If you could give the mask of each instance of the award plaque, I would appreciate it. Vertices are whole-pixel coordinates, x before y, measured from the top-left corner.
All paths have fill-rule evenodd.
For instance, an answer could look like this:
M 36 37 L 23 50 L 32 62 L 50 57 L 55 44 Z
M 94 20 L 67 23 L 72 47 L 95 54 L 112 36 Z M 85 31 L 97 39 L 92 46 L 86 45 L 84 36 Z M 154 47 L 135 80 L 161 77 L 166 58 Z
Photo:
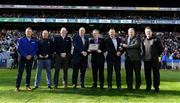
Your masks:
M 98 50 L 99 48 L 99 44 L 89 44 L 89 48 L 87 49 L 94 51 Z

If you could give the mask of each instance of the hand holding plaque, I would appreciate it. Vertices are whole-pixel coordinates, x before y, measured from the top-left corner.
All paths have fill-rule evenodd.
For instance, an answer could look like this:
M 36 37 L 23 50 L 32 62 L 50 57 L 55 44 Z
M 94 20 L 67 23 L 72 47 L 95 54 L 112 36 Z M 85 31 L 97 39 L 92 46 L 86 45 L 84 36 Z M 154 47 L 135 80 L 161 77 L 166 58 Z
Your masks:
M 99 44 L 89 44 L 89 48 L 88 49 L 92 51 L 95 51 L 99 49 Z

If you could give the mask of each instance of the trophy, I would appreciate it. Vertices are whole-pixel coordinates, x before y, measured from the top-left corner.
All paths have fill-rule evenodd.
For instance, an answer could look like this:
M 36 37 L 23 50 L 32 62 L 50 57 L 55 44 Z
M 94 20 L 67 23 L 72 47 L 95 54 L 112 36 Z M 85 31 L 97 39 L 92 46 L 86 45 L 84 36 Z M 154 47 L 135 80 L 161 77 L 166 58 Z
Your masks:
M 120 43 L 119 50 L 122 51 L 123 50 L 122 43 Z

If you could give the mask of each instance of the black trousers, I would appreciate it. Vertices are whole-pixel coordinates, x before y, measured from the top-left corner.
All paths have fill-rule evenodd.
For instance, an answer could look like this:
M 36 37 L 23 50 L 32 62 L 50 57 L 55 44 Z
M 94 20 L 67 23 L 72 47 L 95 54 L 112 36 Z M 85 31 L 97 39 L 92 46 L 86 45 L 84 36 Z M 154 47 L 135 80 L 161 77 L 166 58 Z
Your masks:
M 63 70 L 63 85 L 67 85 L 68 73 L 68 57 L 63 58 L 61 57 L 59 56 L 61 55 L 56 55 L 55 60 L 55 65 L 54 80 L 54 85 L 57 86 L 58 86 L 59 78 L 59 74 L 61 67 Z
M 98 73 L 99 71 L 99 76 L 100 86 L 103 87 L 104 85 L 104 60 L 105 62 L 104 57 L 102 57 L 98 56 L 98 57 L 92 59 L 91 63 L 92 65 L 92 70 L 93 82 L 93 86 L 97 86 L 98 77 Z
M 113 61 L 109 60 L 107 60 L 107 70 L 108 76 L 107 74 L 108 87 L 112 87 L 112 82 L 113 68 L 114 68 L 116 76 L 116 82 L 117 88 L 121 88 L 121 73 L 120 75 L 121 67 L 121 61 L 120 63 L 121 59 L 117 59 Z
M 138 89 L 140 88 L 141 82 L 141 61 L 133 61 L 129 59 L 126 59 L 125 62 L 126 76 L 126 78 L 127 88 L 131 90 L 132 88 L 133 90 L 133 70 L 135 73 L 135 78 L 136 76 L 135 82 L 136 80 L 135 88 Z
M 16 82 L 16 88 L 19 88 L 21 83 L 23 73 L 25 68 L 26 68 L 26 87 L 29 87 L 30 85 L 31 73 L 32 67 L 33 59 L 31 60 L 27 60 L 23 57 L 20 57 L 20 59 L 19 64 L 17 77 Z
M 81 56 L 80 58 L 79 56 L 79 60 L 78 58 L 77 61 L 74 63 L 73 64 L 73 69 L 72 80 L 72 84 L 76 86 L 77 86 L 78 73 L 80 69 L 80 83 L 82 87 L 84 84 L 85 74 L 87 66 L 87 57 L 85 57 Z M 75 60 L 77 59 L 76 58 L 72 58 Z
M 145 74 L 146 84 L 146 89 L 149 90 L 151 89 L 152 82 L 151 71 L 153 71 L 153 85 L 155 89 L 159 89 L 160 81 L 160 77 L 159 66 L 159 62 L 157 61 L 144 61 Z

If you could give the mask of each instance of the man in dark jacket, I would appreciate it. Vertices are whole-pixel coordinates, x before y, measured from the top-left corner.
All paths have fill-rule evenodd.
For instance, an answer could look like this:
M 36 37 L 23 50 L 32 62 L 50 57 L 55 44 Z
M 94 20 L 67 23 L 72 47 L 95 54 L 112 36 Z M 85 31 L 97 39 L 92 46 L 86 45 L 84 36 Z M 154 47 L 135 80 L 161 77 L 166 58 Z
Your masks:
M 99 37 L 100 33 L 99 35 L 99 30 L 95 29 L 92 33 L 93 37 L 90 41 L 90 45 L 96 44 L 97 45 L 97 49 L 96 46 L 94 50 L 93 48 L 91 49 L 90 47 L 88 51 L 92 54 L 91 57 L 92 72 L 93 78 L 93 83 L 92 88 L 97 88 L 98 72 L 99 72 L 100 88 L 103 89 L 104 87 L 104 64 L 105 60 L 104 53 L 105 52 L 104 41 L 103 39 Z
M 38 49 L 37 58 L 38 56 L 37 65 L 37 70 L 35 78 L 35 85 L 34 83 L 35 88 L 38 88 L 40 83 L 41 78 L 41 74 L 43 66 L 45 66 L 47 75 L 46 77 L 47 83 L 49 89 L 52 89 L 51 84 L 51 62 L 53 51 L 53 43 L 51 39 L 49 39 L 49 34 L 47 30 L 45 30 L 42 32 L 42 36 L 41 40 L 38 41 Z
M 18 52 L 20 56 L 19 64 L 18 73 L 16 81 L 16 91 L 18 92 L 20 91 L 19 87 L 20 89 L 20 84 L 22 79 L 22 75 L 25 67 L 26 65 L 26 90 L 29 91 L 31 90 L 30 83 L 31 73 L 33 60 L 35 55 L 36 55 L 38 48 L 38 44 L 36 39 L 32 38 L 32 30 L 29 26 L 28 28 L 26 28 L 25 34 L 26 36 L 22 38 L 21 37 L 18 41 Z
M 124 47 L 125 55 L 125 61 L 126 77 L 126 81 L 128 90 L 132 90 L 133 88 L 133 71 L 134 69 L 136 79 L 136 83 L 135 87 L 137 91 L 140 87 L 141 83 L 141 72 L 140 74 L 141 66 L 141 41 L 139 37 L 135 34 L 135 32 L 134 28 L 129 28 L 128 31 L 128 37 L 125 42 L 125 44 L 122 44 L 123 49 Z
M 60 34 L 59 34 L 54 37 L 54 41 L 55 57 L 55 66 L 54 81 L 55 88 L 59 88 L 58 87 L 59 74 L 60 68 L 63 68 L 63 82 L 64 88 L 67 88 L 68 70 L 68 63 L 69 65 L 68 61 L 71 54 L 69 53 L 71 53 L 71 49 L 72 45 L 71 38 L 67 36 L 67 29 L 64 27 L 62 27 L 60 31 Z
M 73 70 L 72 79 L 73 88 L 76 89 L 77 87 L 77 83 L 78 73 L 80 69 L 80 80 L 81 88 L 85 88 L 84 84 L 85 74 L 87 66 L 88 55 L 87 51 L 89 46 L 89 41 L 87 37 L 85 35 L 85 29 L 86 28 L 82 27 L 79 29 L 79 33 L 74 36 L 73 39 L 73 45 L 74 47 L 72 59 Z
M 150 91 L 151 89 L 152 82 L 151 75 L 151 68 L 153 71 L 153 83 L 155 90 L 153 91 L 158 92 L 159 92 L 160 79 L 159 66 L 159 61 L 158 57 L 162 54 L 163 50 L 163 49 L 160 39 L 156 37 L 153 35 L 150 27 L 146 27 L 145 29 L 145 33 L 146 37 L 143 42 L 143 48 L 144 64 L 145 71 L 146 87 L 146 91 Z
M 106 38 L 105 42 L 105 46 L 107 53 L 106 62 L 107 60 L 107 68 L 108 72 L 107 70 L 108 76 L 107 78 L 108 82 L 108 89 L 111 90 L 112 88 L 112 80 L 113 68 L 114 68 L 116 76 L 116 83 L 118 92 L 120 89 L 121 91 L 121 76 L 120 72 L 121 68 L 121 53 L 119 47 L 120 49 L 120 45 L 121 41 L 120 38 L 116 37 L 116 34 L 115 29 L 110 29 L 109 32 L 109 36 L 110 37 Z

